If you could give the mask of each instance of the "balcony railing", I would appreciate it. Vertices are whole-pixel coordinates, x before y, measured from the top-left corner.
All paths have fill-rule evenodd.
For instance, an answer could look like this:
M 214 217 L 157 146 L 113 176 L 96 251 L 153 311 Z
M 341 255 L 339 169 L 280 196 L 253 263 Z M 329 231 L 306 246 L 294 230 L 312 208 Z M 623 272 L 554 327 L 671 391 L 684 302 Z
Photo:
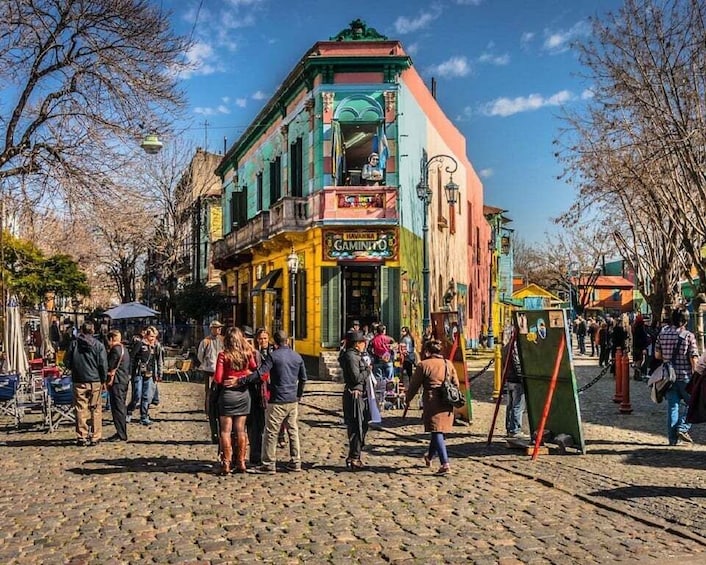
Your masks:
M 271 235 L 289 231 L 301 231 L 307 228 L 311 225 L 311 220 L 309 210 L 309 199 L 296 197 L 284 197 L 271 206 L 270 211 L 270 219 L 269 230 Z
M 213 243 L 213 257 L 214 263 L 219 263 L 228 258 L 239 254 L 256 244 L 266 239 L 269 235 L 270 215 L 270 211 L 262 211 L 243 226 L 230 232 L 222 239 Z
M 397 187 L 379 186 L 375 187 L 367 186 L 336 186 L 325 188 L 311 197 L 311 205 L 314 221 L 357 220 L 397 220 Z

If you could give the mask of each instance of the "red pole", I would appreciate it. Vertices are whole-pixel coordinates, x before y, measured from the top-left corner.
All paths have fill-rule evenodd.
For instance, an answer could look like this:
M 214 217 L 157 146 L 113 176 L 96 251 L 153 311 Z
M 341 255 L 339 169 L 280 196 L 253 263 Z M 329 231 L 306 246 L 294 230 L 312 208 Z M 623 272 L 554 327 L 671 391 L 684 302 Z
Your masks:
M 546 398 L 541 419 L 537 430 L 534 448 L 531 458 L 535 460 L 537 459 L 544 432 L 545 427 L 549 414 L 554 392 L 555 390 L 565 346 L 565 334 L 562 332 L 555 362 L 554 368 Z
M 615 394 L 613 398 L 613 403 L 621 403 L 623 394 L 622 388 L 623 382 L 621 374 L 622 374 L 622 360 L 623 354 L 621 348 L 616 348 L 614 360 L 615 384 Z
M 502 373 L 500 390 L 503 390 L 506 380 L 507 373 L 512 355 L 515 339 L 515 332 L 513 332 L 509 342 L 509 353 L 503 366 Z M 502 394 L 499 394 L 496 401 L 493 417 L 487 440 L 488 447 L 491 443 L 502 398 Z
M 622 401 L 619 408 L 619 412 L 622 414 L 631 414 L 633 411 L 630 399 L 630 374 L 629 355 L 625 354 L 622 358 Z

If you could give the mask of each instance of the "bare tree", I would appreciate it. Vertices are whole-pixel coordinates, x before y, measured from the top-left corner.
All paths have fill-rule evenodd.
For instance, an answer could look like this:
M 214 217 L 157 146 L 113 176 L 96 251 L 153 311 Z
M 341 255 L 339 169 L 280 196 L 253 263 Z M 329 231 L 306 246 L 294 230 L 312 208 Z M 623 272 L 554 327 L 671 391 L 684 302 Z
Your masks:
M 167 14 L 146 0 L 4 0 L 0 5 L 0 100 L 0 181 L 13 193 L 21 192 L 34 203 L 56 193 L 71 203 L 99 193 L 100 179 L 119 169 L 126 160 L 126 147 L 133 147 L 143 125 L 163 132 L 185 101 L 176 86 L 177 72 L 189 42 L 171 31 Z
M 638 284 L 657 315 L 671 301 L 676 279 L 687 276 L 692 267 L 696 269 L 702 285 L 706 285 L 706 274 L 700 252 L 706 238 L 706 218 L 702 212 L 706 204 L 706 75 L 702 72 L 706 62 L 706 22 L 704 0 L 625 0 L 624 8 L 599 20 L 594 18 L 591 38 L 576 46 L 594 95 L 585 113 L 566 114 L 568 126 L 559 156 L 565 161 L 567 177 L 578 189 L 575 205 L 562 219 L 568 225 L 588 213 L 607 223 L 626 259 L 636 269 Z

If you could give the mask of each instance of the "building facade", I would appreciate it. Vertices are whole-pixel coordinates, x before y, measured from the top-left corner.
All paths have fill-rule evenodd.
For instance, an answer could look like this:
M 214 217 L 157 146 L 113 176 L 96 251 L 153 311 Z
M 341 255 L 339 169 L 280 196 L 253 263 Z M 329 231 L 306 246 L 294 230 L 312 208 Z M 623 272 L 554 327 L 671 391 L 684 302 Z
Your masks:
M 456 310 L 467 337 L 478 338 L 483 323 L 482 314 L 488 307 L 488 259 L 489 227 L 483 216 L 482 186 L 466 154 L 465 139 L 442 111 L 399 42 L 385 38 L 358 20 L 336 37 L 317 43 L 305 54 L 240 139 L 228 151 L 216 170 L 223 182 L 224 238 L 214 244 L 214 265 L 223 271 L 222 282 L 233 303 L 233 324 L 294 331 L 295 346 L 316 373 L 320 354 L 327 350 L 336 350 L 354 318 L 366 326 L 380 320 L 397 339 L 400 327 L 407 324 L 418 337 L 422 331 L 422 281 L 424 206 L 417 195 L 417 187 L 426 171 L 431 200 L 427 214 L 430 285 L 428 290 L 430 310 Z M 453 180 L 460 186 L 457 202 L 449 205 L 443 192 L 456 162 Z M 287 258 L 293 254 L 299 259 L 296 274 L 288 271 Z M 449 158 L 432 160 L 438 154 Z

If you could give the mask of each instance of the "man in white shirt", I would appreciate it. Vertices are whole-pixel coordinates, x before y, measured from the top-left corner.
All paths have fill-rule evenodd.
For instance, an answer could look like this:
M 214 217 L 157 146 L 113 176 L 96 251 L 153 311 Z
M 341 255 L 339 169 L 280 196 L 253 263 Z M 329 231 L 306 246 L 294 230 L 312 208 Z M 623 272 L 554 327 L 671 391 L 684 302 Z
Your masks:
M 213 320 L 210 324 L 210 328 L 211 334 L 203 339 L 199 345 L 197 352 L 197 356 L 199 363 L 199 369 L 203 375 L 205 386 L 205 401 L 204 408 L 207 415 L 209 414 L 209 393 L 211 384 L 215 370 L 218 353 L 223 350 L 223 339 L 221 332 L 223 325 L 217 320 Z

